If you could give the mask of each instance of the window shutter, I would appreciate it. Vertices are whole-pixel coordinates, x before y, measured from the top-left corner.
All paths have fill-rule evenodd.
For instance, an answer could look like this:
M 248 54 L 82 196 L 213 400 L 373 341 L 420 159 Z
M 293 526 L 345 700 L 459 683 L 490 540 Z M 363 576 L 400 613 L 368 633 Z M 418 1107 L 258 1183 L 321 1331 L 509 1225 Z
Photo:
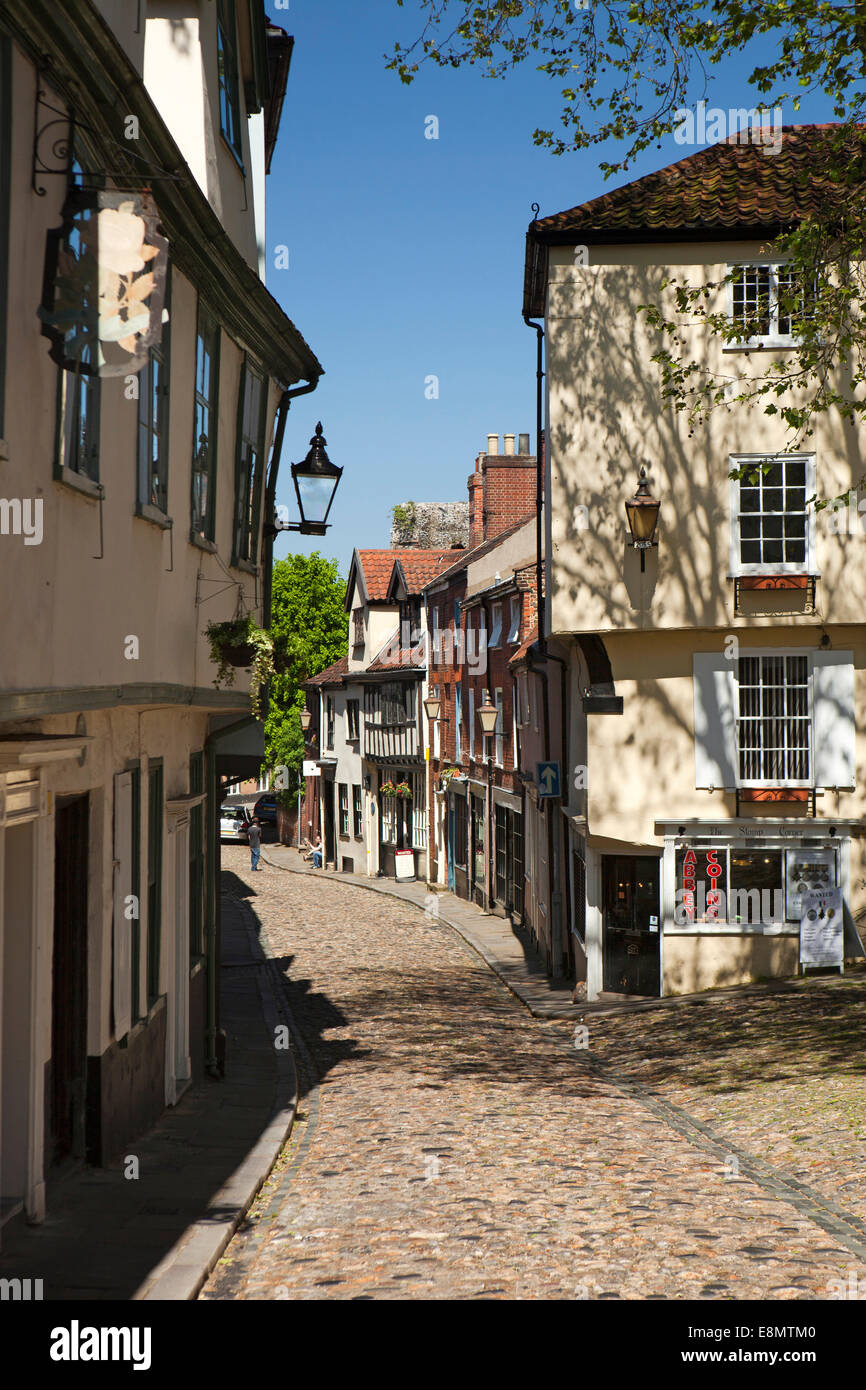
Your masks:
M 814 785 L 820 787 L 855 787 L 854 672 L 853 651 L 820 651 L 812 654 L 813 688 Z
M 134 893 L 138 893 L 139 885 L 132 884 L 132 773 L 124 772 L 114 777 L 114 858 L 115 862 L 113 956 L 113 1004 L 115 1037 L 119 1041 L 128 1033 L 131 1023 L 132 919 L 127 916 L 127 899 Z M 140 905 L 136 904 L 136 911 L 140 911 Z
M 733 664 L 722 652 L 694 653 L 693 662 L 695 776 L 696 788 L 734 789 L 737 785 L 735 699 Z

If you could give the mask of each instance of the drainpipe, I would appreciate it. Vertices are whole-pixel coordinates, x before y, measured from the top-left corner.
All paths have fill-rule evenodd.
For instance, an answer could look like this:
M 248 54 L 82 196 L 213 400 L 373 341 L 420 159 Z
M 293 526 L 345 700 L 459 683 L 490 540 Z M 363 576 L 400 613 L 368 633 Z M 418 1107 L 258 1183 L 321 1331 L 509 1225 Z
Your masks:
M 526 326 L 535 331 L 537 336 L 536 355 L 536 574 L 539 638 L 539 661 L 547 661 L 545 622 L 543 533 L 544 476 L 543 419 L 543 355 L 544 329 L 542 324 L 535 322 L 524 311 L 523 318 Z M 561 927 L 560 920 L 561 894 L 559 890 L 559 868 L 556 837 L 553 832 L 553 817 L 546 813 L 549 876 L 552 967 L 555 975 L 560 975 L 561 966 Z M 548 673 L 543 667 L 534 666 L 530 657 L 529 668 L 541 677 L 543 688 L 543 722 L 545 761 L 550 759 L 550 722 Z M 565 775 L 565 764 L 561 772 Z

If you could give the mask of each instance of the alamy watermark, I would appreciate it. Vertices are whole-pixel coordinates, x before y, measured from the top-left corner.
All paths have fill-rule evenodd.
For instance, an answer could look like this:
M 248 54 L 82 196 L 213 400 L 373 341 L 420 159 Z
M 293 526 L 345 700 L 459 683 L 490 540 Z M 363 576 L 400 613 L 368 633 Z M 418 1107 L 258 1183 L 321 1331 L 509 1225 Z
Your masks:
M 10 535 L 23 536 L 25 545 L 40 545 L 43 539 L 43 498 L 0 498 L 0 535 Z
M 768 153 L 778 154 L 782 146 L 782 111 L 780 107 L 768 108 L 729 108 L 708 107 L 706 100 L 700 100 L 694 111 L 682 107 L 674 113 L 674 119 L 679 123 L 674 132 L 674 141 L 680 145 L 703 146 L 729 140 L 733 143 L 758 145 Z
M 785 893 L 780 889 L 731 889 L 730 894 L 716 887 L 717 880 L 713 878 L 708 892 L 704 881 L 677 890 L 675 897 L 674 920 L 677 926 L 687 926 L 696 921 L 715 921 L 742 924 L 785 926 Z

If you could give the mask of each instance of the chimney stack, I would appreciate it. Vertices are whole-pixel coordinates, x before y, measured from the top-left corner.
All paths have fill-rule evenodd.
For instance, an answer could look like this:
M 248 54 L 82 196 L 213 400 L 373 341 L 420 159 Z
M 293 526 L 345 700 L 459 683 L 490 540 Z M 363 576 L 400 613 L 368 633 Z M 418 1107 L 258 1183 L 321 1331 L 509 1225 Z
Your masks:
M 529 455 L 530 451 L 529 440 L 529 433 L 522 433 L 519 435 L 518 446 L 518 453 L 523 456 Z
M 498 455 L 499 451 L 499 435 L 489 433 L 487 437 L 488 443 L 487 451 L 488 455 Z
M 515 435 L 513 433 L 504 435 L 504 454 L 507 456 L 514 456 L 515 450 Z

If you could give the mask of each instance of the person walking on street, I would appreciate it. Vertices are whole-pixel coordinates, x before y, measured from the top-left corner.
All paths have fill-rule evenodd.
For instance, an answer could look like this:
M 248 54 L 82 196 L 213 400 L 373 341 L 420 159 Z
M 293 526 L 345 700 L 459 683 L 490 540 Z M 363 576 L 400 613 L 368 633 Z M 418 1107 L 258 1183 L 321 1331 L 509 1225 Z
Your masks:
M 249 827 L 249 842 L 251 853 L 251 871 L 257 871 L 259 866 L 259 862 L 261 850 L 261 828 L 258 817 L 253 817 Z

